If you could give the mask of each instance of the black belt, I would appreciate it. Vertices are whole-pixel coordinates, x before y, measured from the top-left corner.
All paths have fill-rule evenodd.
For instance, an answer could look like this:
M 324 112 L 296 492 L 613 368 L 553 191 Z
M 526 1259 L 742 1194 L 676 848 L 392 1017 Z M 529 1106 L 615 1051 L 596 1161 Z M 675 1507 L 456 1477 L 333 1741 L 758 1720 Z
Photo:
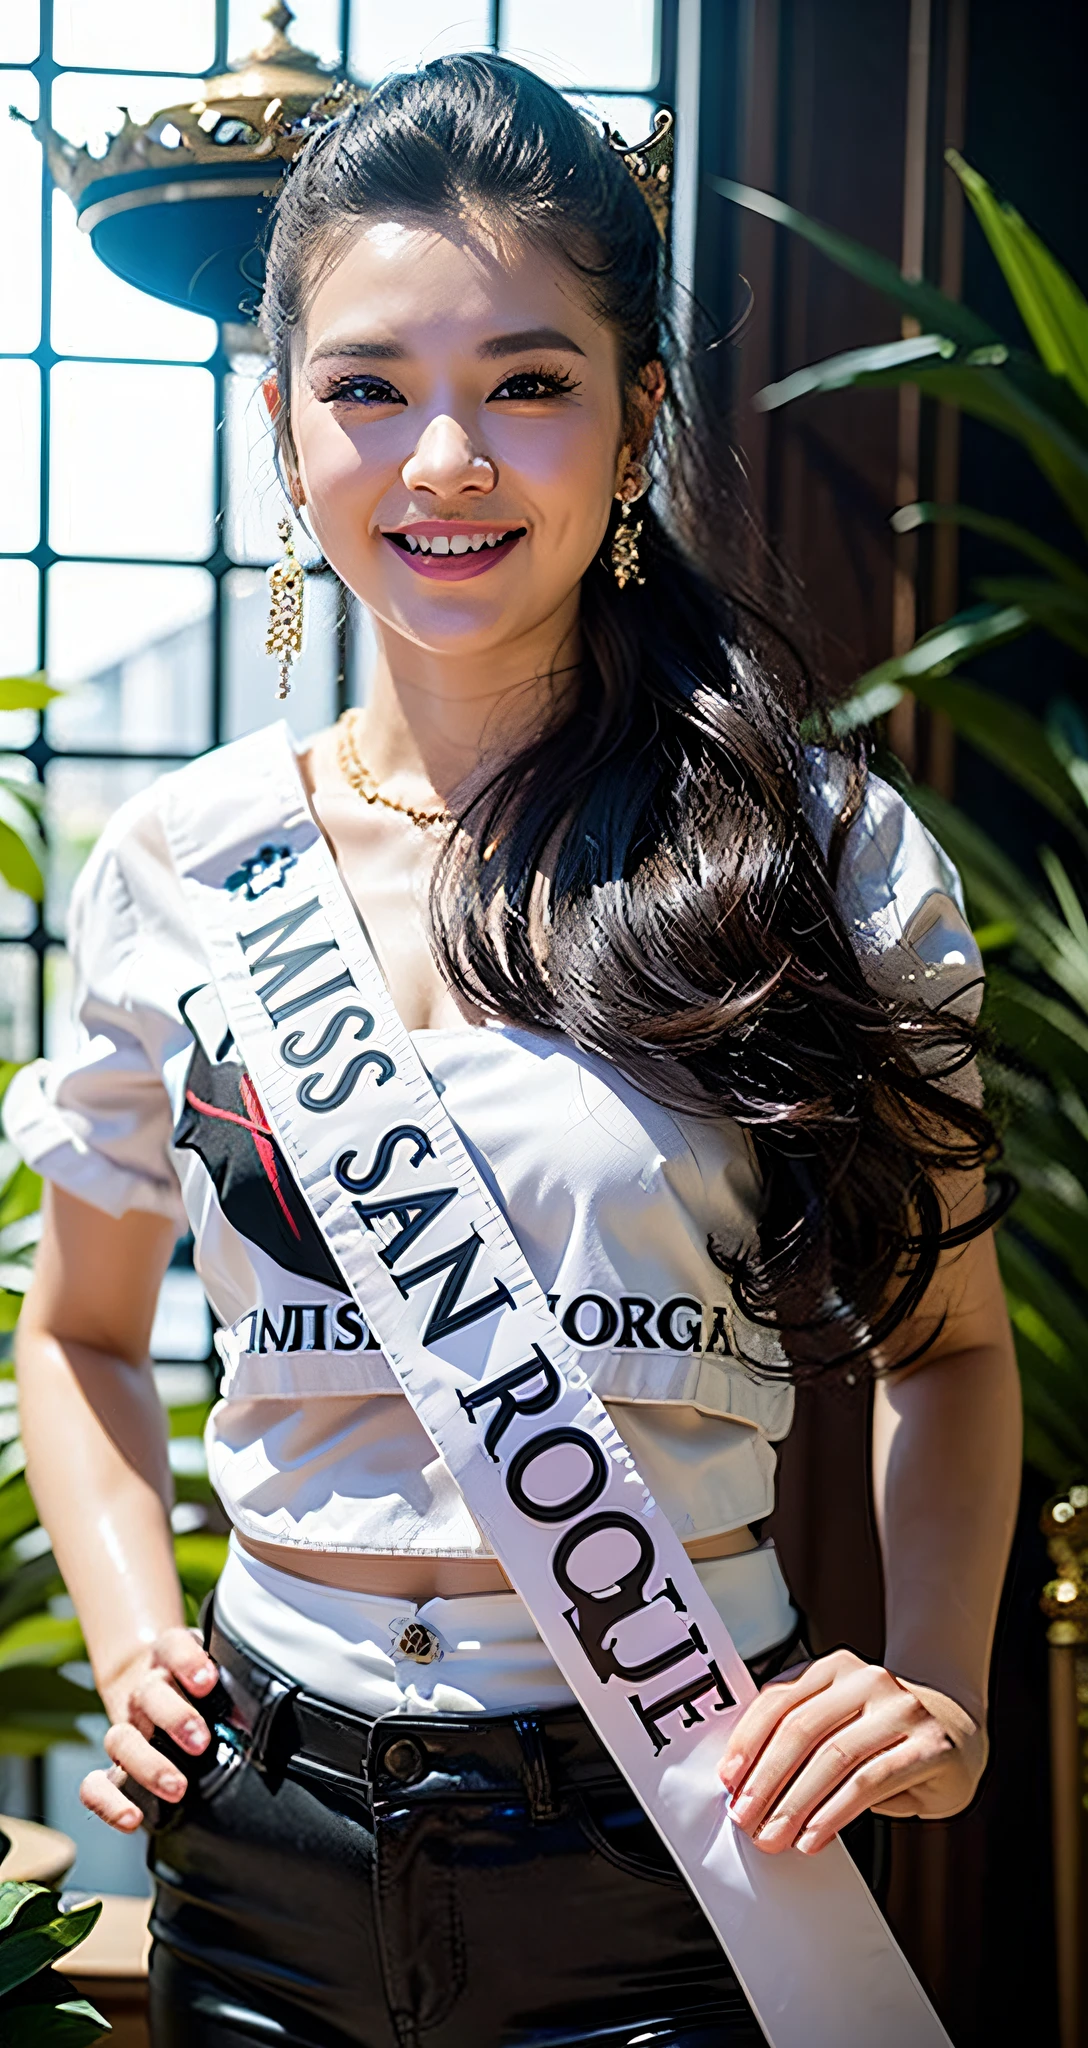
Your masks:
M 501 1792 L 525 1799 L 533 1819 L 548 1819 L 555 1811 L 554 1786 L 586 1791 L 618 1782 L 618 1770 L 580 1706 L 510 1713 L 408 1715 L 398 1708 L 378 1717 L 363 1715 L 313 1693 L 250 1652 L 219 1626 L 209 1603 L 205 1618 L 205 1644 L 221 1675 L 213 1694 L 193 1703 L 212 1729 L 213 1741 L 199 1759 L 181 1751 L 160 1730 L 153 1745 L 171 1758 L 196 1792 L 208 1797 L 244 1763 L 252 1766 L 275 1785 L 288 1771 L 339 1784 L 367 1809 L 417 1786 L 417 1797 L 445 1797 L 456 1782 L 460 1796 Z M 748 1664 L 758 1684 L 809 1656 L 799 1631 Z M 123 1790 L 140 1806 L 151 1828 L 165 1826 L 176 1809 L 127 1779 Z

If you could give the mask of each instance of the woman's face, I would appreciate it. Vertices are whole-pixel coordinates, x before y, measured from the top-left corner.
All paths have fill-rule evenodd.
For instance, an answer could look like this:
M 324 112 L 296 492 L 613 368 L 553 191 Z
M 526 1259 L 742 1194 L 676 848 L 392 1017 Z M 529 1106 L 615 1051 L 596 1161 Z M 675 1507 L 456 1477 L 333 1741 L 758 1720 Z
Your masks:
M 624 434 L 616 336 L 590 311 L 570 271 L 512 236 L 504 244 L 441 226 L 382 222 L 363 227 L 313 296 L 291 402 L 300 487 L 314 532 L 332 566 L 387 627 L 434 654 L 469 655 L 538 634 L 554 620 L 562 634 L 576 616 L 578 585 L 606 532 Z

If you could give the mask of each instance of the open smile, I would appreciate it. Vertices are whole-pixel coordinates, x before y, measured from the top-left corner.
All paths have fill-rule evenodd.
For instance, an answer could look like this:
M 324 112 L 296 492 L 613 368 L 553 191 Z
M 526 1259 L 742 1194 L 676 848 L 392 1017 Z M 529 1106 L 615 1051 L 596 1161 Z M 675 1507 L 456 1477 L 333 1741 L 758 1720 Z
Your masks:
M 509 555 L 526 533 L 524 526 L 503 527 L 465 522 L 447 522 L 421 521 L 399 530 L 383 530 L 383 539 L 395 548 L 400 558 L 418 574 L 433 580 L 460 581 L 486 573 Z

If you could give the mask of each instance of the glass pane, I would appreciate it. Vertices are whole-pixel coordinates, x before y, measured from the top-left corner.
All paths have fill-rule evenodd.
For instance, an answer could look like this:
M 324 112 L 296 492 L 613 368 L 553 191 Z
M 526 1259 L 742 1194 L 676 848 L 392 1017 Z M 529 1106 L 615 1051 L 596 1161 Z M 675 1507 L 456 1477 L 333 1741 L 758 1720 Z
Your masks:
M 210 744 L 214 580 L 204 569 L 79 562 L 58 564 L 49 573 L 47 593 L 47 663 L 51 681 L 73 694 L 50 707 L 47 717 L 48 738 L 55 748 L 199 752 Z
M 265 365 L 256 358 L 244 358 L 245 367 L 235 369 L 227 378 L 225 391 L 226 549 L 232 560 L 242 563 L 271 563 L 283 550 L 277 532 L 277 520 L 292 509 L 275 472 L 273 433 L 260 388 Z M 303 560 L 302 534 L 295 543 Z
M 552 0 L 543 8 L 538 0 L 501 0 L 500 43 L 503 52 L 531 66 L 554 83 L 566 85 L 580 84 L 638 91 L 655 85 L 657 76 L 657 0 Z
M 410 68 L 449 52 L 490 46 L 490 7 L 485 0 L 415 0 L 410 9 L 391 8 L 385 0 L 353 0 L 350 29 L 349 68 L 351 75 L 369 83 L 394 70 Z
M 37 970 L 35 954 L 30 946 L 9 943 L 0 949 L 0 1059 L 24 1061 L 34 1058 L 38 1050 L 37 1007 Z
M 0 213 L 0 275 L 5 281 L 0 297 L 0 351 L 18 353 L 36 349 L 40 338 L 42 149 L 24 122 L 0 116 L 0 189 L 5 197 Z M 33 75 L 11 71 L 0 78 L 0 107 L 13 106 L 32 119 L 38 114 L 38 87 Z
M 46 950 L 44 980 L 44 1055 L 50 1059 L 66 1060 L 76 1051 L 77 1031 L 72 1009 L 74 998 L 74 977 L 69 956 L 63 947 L 51 946 Z
M 56 353 L 86 356 L 116 356 L 205 361 L 216 348 L 217 330 L 214 320 L 168 304 L 120 279 L 95 255 L 90 237 L 77 227 L 75 209 L 64 194 L 53 193 L 52 344 Z
M 146 787 L 171 764 L 136 762 L 81 762 L 74 760 L 55 760 L 47 766 L 45 818 L 50 845 L 47 879 L 46 918 L 50 932 L 63 937 L 72 885 L 111 815 L 128 798 Z
M 0 361 L 0 415 L 5 421 L 4 478 L 0 498 L 0 552 L 18 553 L 35 548 L 39 540 L 40 492 L 40 390 L 38 366 L 25 360 Z
M 0 877 L 0 934 L 19 937 L 28 935 L 34 928 L 36 917 L 36 906 L 30 898 L 10 886 Z M 21 756 L 0 756 L 0 775 L 10 781 L 36 788 L 37 780 L 32 764 Z M 4 953 L 0 950 L 0 974 L 3 970 Z
M 197 72 L 212 66 L 215 50 L 215 0 L 105 0 L 54 0 L 54 61 L 61 64 L 125 67 L 134 70 L 158 69 L 170 64 Z
M 106 152 L 110 137 L 121 130 L 126 107 L 134 121 L 141 124 L 167 107 L 190 104 L 199 96 L 202 83 L 199 77 L 172 74 L 151 76 L 101 75 L 68 73 L 55 78 L 52 95 L 52 123 L 57 132 L 98 158 Z
M 9 4 L 0 11 L 0 63 L 32 63 L 38 55 L 40 48 L 40 10 L 36 0 L 24 0 L 22 5 Z
M 58 553 L 201 559 L 211 553 L 213 542 L 214 385 L 210 373 L 203 369 L 66 362 L 52 371 L 50 540 Z
M 38 632 L 39 572 L 31 562 L 18 560 L 0 561 L 0 675 L 19 675 L 32 672 L 38 667 Z M 0 749 L 20 748 L 31 744 L 37 733 L 37 714 L 32 711 L 0 712 Z
M 9 676 L 30 673 L 38 667 L 38 571 L 32 563 L 18 560 L 0 561 L 0 675 Z M 0 745 L 7 739 L 4 730 L 0 725 Z
M 599 131 L 605 121 L 632 147 L 651 135 L 657 107 L 656 100 L 640 96 L 597 94 L 574 92 L 567 96 Z
M 338 69 L 340 65 L 340 0 L 293 0 L 292 11 L 294 18 L 287 32 L 289 40 L 300 49 L 317 56 L 322 63 Z M 233 64 L 265 45 L 269 35 L 266 0 L 229 0 L 228 61 Z
M 336 714 L 337 645 L 335 625 L 340 585 L 331 572 L 307 577 L 305 592 L 305 633 L 303 653 L 292 669 L 291 694 L 283 705 L 277 699 L 278 666 L 264 651 L 268 603 L 267 576 L 258 569 L 239 569 L 228 572 L 224 587 L 226 687 L 225 738 L 230 739 L 285 718 L 296 737 L 304 738 L 332 722 Z

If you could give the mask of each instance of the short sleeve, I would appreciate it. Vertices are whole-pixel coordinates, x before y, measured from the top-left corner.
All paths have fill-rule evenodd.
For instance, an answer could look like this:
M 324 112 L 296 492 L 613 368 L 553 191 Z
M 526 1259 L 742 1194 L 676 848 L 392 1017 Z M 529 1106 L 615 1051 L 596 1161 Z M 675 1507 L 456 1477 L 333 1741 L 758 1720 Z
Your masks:
M 81 873 L 73 895 L 67 936 L 74 975 L 78 1041 L 73 1054 L 62 1060 L 38 1060 L 18 1073 L 9 1086 L 2 1111 L 6 1135 L 30 1167 L 75 1196 L 117 1218 L 131 1209 L 161 1214 L 182 1230 L 186 1224 L 179 1183 L 168 1153 L 173 1121 L 166 1088 L 141 1039 L 138 1009 L 130 995 L 132 965 L 141 945 L 137 914 L 116 853 L 115 835 L 107 831 Z
M 847 832 L 836 880 L 838 906 L 866 977 L 878 995 L 913 1000 L 975 1022 L 981 1006 L 984 975 L 982 956 L 966 919 L 961 883 L 955 866 L 897 791 L 879 777 L 869 775 L 862 810 Z M 815 749 L 809 756 L 810 782 L 803 801 L 807 818 L 826 857 L 836 819 L 842 808 L 847 770 L 842 759 Z

